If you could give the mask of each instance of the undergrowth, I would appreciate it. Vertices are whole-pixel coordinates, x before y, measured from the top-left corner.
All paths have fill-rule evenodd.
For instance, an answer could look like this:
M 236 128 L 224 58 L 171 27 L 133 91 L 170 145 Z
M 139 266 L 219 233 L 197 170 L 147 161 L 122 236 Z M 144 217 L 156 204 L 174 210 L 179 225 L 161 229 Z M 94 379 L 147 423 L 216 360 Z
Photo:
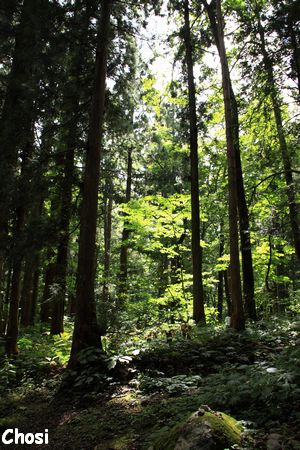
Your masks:
M 106 353 L 93 349 L 85 349 L 80 357 L 81 369 L 73 374 L 72 390 L 77 396 L 92 402 L 105 423 L 103 412 L 96 406 L 98 401 L 103 403 L 103 394 L 111 395 L 123 390 L 130 392 L 131 399 L 126 408 L 126 417 L 131 414 L 127 424 L 128 432 L 144 442 L 144 449 L 152 442 L 162 430 L 170 428 L 196 410 L 201 405 L 206 404 L 213 408 L 230 414 L 256 430 L 277 429 L 286 436 L 286 448 L 295 448 L 289 442 L 300 427 L 300 341 L 299 337 L 300 325 L 298 320 L 274 319 L 268 322 L 264 321 L 248 327 L 246 332 L 239 334 L 220 326 L 207 329 L 194 327 L 189 330 L 189 334 L 183 336 L 179 326 L 173 326 L 172 334 L 159 330 L 156 334 L 154 328 L 138 335 L 124 333 L 123 341 L 113 333 L 104 338 Z M 0 391 L 2 395 L 11 392 L 10 402 L 13 410 L 21 397 L 26 400 L 27 395 L 44 390 L 50 399 L 60 386 L 70 350 L 72 326 L 68 323 L 65 334 L 52 338 L 45 329 L 31 328 L 22 334 L 19 342 L 20 355 L 12 361 L 2 357 L 0 369 Z M 122 423 L 121 410 L 112 411 Z M 0 403 L 0 409 L 8 401 L 6 396 Z M 4 410 L 6 415 L 11 413 L 5 406 Z M 105 439 L 105 425 L 101 430 Z M 248 448 L 261 448 L 259 444 Z M 124 433 L 124 426 L 118 433 Z

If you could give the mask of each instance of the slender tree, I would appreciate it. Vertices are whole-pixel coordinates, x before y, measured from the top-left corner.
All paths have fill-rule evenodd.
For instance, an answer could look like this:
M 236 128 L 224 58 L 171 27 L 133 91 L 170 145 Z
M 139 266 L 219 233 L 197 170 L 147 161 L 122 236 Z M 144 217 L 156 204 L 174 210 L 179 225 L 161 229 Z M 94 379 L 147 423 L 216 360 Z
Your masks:
M 230 93 L 231 109 L 234 137 L 234 149 L 236 161 L 236 172 L 238 195 L 238 202 L 239 224 L 240 237 L 242 261 L 243 283 L 243 291 L 245 310 L 248 317 L 253 320 L 257 320 L 257 316 L 254 295 L 254 276 L 252 256 L 249 215 L 244 185 L 240 150 L 239 127 L 239 118 L 238 107 L 236 97 L 232 87 L 231 77 L 229 71 L 228 78 Z M 217 19 L 216 14 L 215 3 L 208 4 L 206 0 L 203 3 L 206 9 L 209 18 L 210 24 L 219 55 L 221 60 L 221 49 L 220 45 Z
M 125 298 L 127 290 L 128 270 L 128 240 L 130 236 L 130 231 L 126 222 L 126 215 L 124 215 L 124 226 L 122 232 L 121 244 L 120 259 L 120 268 L 119 287 L 120 297 Z M 133 147 L 129 146 L 127 156 L 127 171 L 126 188 L 125 203 L 129 203 L 131 199 L 132 189 L 132 148 Z
M 193 317 L 196 323 L 205 323 L 204 299 L 204 295 L 202 273 L 202 248 L 200 244 L 200 216 L 199 195 L 198 150 L 198 133 L 197 124 L 196 101 L 196 92 L 195 88 L 193 54 L 192 50 L 190 26 L 189 7 L 189 0 L 184 0 L 184 36 L 186 59 L 188 83 L 189 111 L 189 132 L 190 154 L 191 186 L 192 227 L 192 255 L 193 277 Z
M 218 316 L 218 320 L 221 321 L 223 317 L 223 302 L 224 282 L 223 284 L 224 278 L 224 270 L 222 269 L 218 271 L 218 275 L 217 296 L 217 304 Z M 220 231 L 219 246 L 219 258 L 221 258 L 224 254 L 224 245 L 225 247 L 223 229 L 223 224 L 221 223 Z
M 229 223 L 230 245 L 230 265 L 229 269 L 230 279 L 230 290 L 232 305 L 231 326 L 237 330 L 243 330 L 245 327 L 240 271 L 238 225 L 238 196 L 237 173 L 235 146 L 235 134 L 234 113 L 232 109 L 233 102 L 232 99 L 232 92 L 228 62 L 224 40 L 224 25 L 221 4 L 221 0 L 216 0 L 216 14 L 218 33 L 219 51 L 221 63 L 222 75 L 222 82 L 224 101 L 226 130 L 228 173 L 229 205 Z

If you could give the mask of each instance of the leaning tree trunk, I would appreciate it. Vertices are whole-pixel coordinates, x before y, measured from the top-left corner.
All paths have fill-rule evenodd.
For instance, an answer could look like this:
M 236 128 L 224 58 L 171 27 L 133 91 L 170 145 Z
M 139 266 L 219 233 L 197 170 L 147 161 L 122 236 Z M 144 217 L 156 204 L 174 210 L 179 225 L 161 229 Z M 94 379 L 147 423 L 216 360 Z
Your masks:
M 283 164 L 285 180 L 287 188 L 287 194 L 290 220 L 294 243 L 295 252 L 299 261 L 300 261 L 300 237 L 299 214 L 294 187 L 294 183 L 290 158 L 286 141 L 278 93 L 274 77 L 272 62 L 267 51 L 265 39 L 265 32 L 260 20 L 259 13 L 257 12 L 258 29 L 260 38 L 260 44 L 265 70 L 267 76 L 268 84 L 267 88 L 271 98 L 276 125 L 278 138 Z
M 192 219 L 192 256 L 193 278 L 193 318 L 196 323 L 201 323 L 205 324 L 204 297 L 202 270 L 202 248 L 200 244 L 200 217 L 199 194 L 198 154 L 198 138 L 195 89 L 195 85 L 193 69 L 193 59 L 190 29 L 189 6 L 189 1 L 185 0 L 184 5 L 184 36 L 186 59 L 188 82 L 189 112 L 189 130 L 190 152 L 191 174 L 191 197 Z
M 230 74 L 224 41 L 223 20 L 221 5 L 221 0 L 216 0 L 216 13 L 218 32 L 218 38 L 220 55 L 222 72 L 222 82 L 224 101 L 226 129 L 228 172 L 229 206 L 229 223 L 230 245 L 230 265 L 229 269 L 230 279 L 230 290 L 232 305 L 231 326 L 237 330 L 243 330 L 245 326 L 240 273 L 239 247 L 238 224 L 238 194 L 237 175 L 235 145 L 235 133 L 234 114 L 232 106 Z
M 71 353 L 69 363 L 70 367 L 76 365 L 78 353 L 83 349 L 89 347 L 101 347 L 101 330 L 97 323 L 94 287 L 96 258 L 96 236 L 99 180 L 100 176 L 101 144 L 103 130 L 105 95 L 106 74 L 108 45 L 109 41 L 110 20 L 112 0 L 103 0 L 98 37 L 98 45 L 96 55 L 96 67 L 88 135 L 87 152 L 86 157 L 81 215 L 78 264 L 75 321 Z

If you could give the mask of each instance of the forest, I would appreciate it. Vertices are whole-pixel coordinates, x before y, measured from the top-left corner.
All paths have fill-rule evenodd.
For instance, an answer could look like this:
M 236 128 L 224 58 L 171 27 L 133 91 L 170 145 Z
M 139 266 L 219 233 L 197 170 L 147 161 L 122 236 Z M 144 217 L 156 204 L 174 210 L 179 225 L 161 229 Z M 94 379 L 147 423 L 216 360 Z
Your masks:
M 153 450 L 300 449 L 300 134 L 300 3 L 296 0 L 0 0 L 0 448 L 46 448 L 56 450 Z

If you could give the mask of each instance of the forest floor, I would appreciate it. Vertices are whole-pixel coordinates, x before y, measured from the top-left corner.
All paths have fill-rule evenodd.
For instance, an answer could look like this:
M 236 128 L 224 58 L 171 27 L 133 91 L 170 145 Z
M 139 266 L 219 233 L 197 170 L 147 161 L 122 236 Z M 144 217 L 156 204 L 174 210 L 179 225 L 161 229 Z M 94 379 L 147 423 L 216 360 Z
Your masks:
M 260 449 L 277 450 L 300 449 L 300 320 L 274 320 L 270 323 L 261 323 L 241 334 L 234 333 L 221 327 L 194 330 L 192 336 L 182 337 L 179 333 L 172 336 L 141 339 L 137 342 L 134 337 L 124 349 L 122 354 L 111 358 L 112 365 L 119 364 L 119 379 L 114 376 L 116 367 L 112 371 L 112 377 L 98 374 L 94 356 L 87 359 L 87 366 L 71 388 L 60 390 L 63 369 L 54 357 L 48 357 L 38 369 L 34 362 L 23 356 L 22 365 L 27 364 L 21 383 L 6 393 L 2 393 L 0 400 L 0 433 L 9 428 L 17 428 L 23 432 L 42 432 L 49 429 L 49 445 L 31 445 L 30 448 L 45 448 L 53 450 L 147 450 L 160 435 L 204 404 L 215 410 L 229 413 L 243 424 L 246 431 L 241 449 Z M 11 363 L 10 368 L 0 369 L 0 382 L 4 382 L 9 370 L 16 376 L 15 365 Z M 33 351 L 28 337 L 24 337 L 23 342 L 29 353 Z M 64 349 L 68 346 L 64 340 L 56 340 L 57 348 Z M 27 446 L 9 445 L 2 448 L 19 449 Z

